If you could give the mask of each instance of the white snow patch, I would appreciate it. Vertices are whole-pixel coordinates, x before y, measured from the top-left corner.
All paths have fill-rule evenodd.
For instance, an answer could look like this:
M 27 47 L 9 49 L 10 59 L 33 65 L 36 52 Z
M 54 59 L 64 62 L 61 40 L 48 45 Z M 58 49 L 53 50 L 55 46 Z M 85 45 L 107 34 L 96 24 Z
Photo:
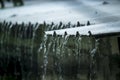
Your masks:
M 82 22 L 80 23 L 90 20 L 92 22 L 97 23 L 110 22 L 115 21 L 113 22 L 120 20 L 120 11 L 119 7 L 120 7 L 117 2 L 120 2 L 120 1 L 114 0 L 115 1 L 111 0 L 111 1 L 110 3 L 110 4 L 104 6 L 100 4 L 102 3 L 101 0 L 77 0 L 59 1 L 55 0 L 57 1 L 49 2 L 47 2 L 47 1 L 43 3 L 38 2 L 38 0 L 36 3 L 35 1 L 33 5 L 26 5 L 22 7 L 11 8 L 1 9 L 0 12 L 0 19 L 3 20 L 15 22 L 31 22 L 35 23 L 38 22 L 40 23 L 44 21 L 49 22 L 53 22 L 57 23 L 61 21 L 66 23 L 69 22 L 76 23 L 78 21 Z M 109 19 L 110 16 L 113 19 Z M 110 0 L 106 0 L 109 1 L 110 1 Z
M 120 32 L 120 21 L 116 22 L 112 23 L 114 22 L 101 24 L 88 26 L 82 27 L 72 28 L 58 30 L 49 31 L 44 32 L 47 34 L 45 35 L 50 35 L 48 34 L 53 35 L 54 31 L 56 32 L 56 34 L 60 35 L 64 35 L 64 34 L 66 31 L 68 35 L 76 35 L 76 32 L 78 32 L 82 35 L 89 35 L 88 31 L 92 31 L 90 32 L 94 35 L 99 34 L 112 33 L 116 32 Z

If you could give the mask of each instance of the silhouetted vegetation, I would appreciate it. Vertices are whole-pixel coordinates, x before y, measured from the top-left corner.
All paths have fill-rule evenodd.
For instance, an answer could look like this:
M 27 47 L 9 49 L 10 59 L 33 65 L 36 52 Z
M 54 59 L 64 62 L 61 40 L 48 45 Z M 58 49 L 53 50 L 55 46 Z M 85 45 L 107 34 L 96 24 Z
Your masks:
M 13 4 L 13 6 L 20 6 L 24 5 L 24 4 L 23 0 L 7 0 L 8 2 L 12 2 Z M 1 8 L 5 8 L 5 0 L 0 0 L 0 2 Z

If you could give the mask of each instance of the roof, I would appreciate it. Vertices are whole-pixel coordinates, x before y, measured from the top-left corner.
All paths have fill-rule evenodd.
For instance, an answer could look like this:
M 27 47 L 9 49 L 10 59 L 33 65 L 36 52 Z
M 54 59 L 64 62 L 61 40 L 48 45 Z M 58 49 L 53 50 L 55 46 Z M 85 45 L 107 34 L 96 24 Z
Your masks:
M 80 35 L 87 35 L 88 36 L 89 35 L 89 31 L 90 31 L 92 35 L 100 35 L 98 36 L 105 35 L 103 36 L 108 35 L 113 35 L 111 34 L 115 35 L 118 34 L 116 35 L 120 34 L 120 21 L 116 22 L 115 22 L 100 24 L 94 25 L 82 27 L 71 28 L 65 29 L 56 30 L 50 31 L 46 31 L 45 34 L 49 35 L 53 35 L 54 32 L 56 32 L 56 34 L 60 35 L 64 35 L 66 31 L 67 33 L 67 35 L 76 35 L 76 34 L 78 31 Z

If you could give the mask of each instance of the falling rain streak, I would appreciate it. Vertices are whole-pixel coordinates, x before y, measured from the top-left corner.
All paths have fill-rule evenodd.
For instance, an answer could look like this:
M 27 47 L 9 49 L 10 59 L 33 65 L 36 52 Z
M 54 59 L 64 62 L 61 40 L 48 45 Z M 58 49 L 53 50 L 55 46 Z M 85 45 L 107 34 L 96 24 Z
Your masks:
M 116 74 L 119 75 L 119 72 L 114 71 L 113 67 L 111 67 L 110 62 L 111 64 L 115 63 L 108 59 L 110 58 L 114 59 L 108 54 L 106 53 L 110 53 L 110 49 L 108 49 L 109 43 L 108 37 L 104 40 L 103 38 L 94 37 L 90 31 L 89 32 L 90 36 L 83 36 L 78 32 L 76 32 L 76 35 L 68 35 L 66 31 L 63 35 L 56 34 L 56 32 L 55 31 L 53 35 L 46 35 L 45 32 L 46 31 L 76 27 L 82 27 L 86 25 L 88 26 L 88 25 L 88 21 L 87 24 L 80 24 L 80 22 L 77 22 L 77 24 L 72 24 L 69 22 L 68 24 L 64 24 L 61 22 L 58 24 L 53 24 L 55 23 L 48 24 L 45 22 L 42 24 L 37 24 L 39 23 L 33 24 L 32 23 L 26 24 L 25 23 L 19 24 L 18 23 L 12 24 L 14 23 L 3 21 L 5 22 L 0 22 L 0 80 L 111 80 L 115 80 L 116 76 Z M 115 74 L 113 75 L 111 77 L 111 74 Z M 91 25 L 90 21 L 89 25 Z M 118 66 L 117 69 L 119 69 Z M 113 72 L 115 73 L 110 73 Z

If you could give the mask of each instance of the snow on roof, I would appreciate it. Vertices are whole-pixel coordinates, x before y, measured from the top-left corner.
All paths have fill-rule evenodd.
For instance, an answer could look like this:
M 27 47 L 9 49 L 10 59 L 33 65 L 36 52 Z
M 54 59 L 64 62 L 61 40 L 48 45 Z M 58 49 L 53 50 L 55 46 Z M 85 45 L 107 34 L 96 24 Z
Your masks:
M 119 33 L 120 31 L 120 21 L 116 22 L 115 22 L 100 24 L 94 25 L 82 27 L 71 28 L 58 30 L 49 31 L 46 31 L 45 34 L 48 35 L 53 35 L 54 31 L 56 32 L 56 34 L 60 35 L 64 35 L 64 34 L 66 31 L 68 35 L 76 35 L 76 32 L 79 32 L 81 36 L 82 35 L 89 35 L 89 33 L 87 32 L 91 31 L 92 35 L 108 34 L 113 33 Z

